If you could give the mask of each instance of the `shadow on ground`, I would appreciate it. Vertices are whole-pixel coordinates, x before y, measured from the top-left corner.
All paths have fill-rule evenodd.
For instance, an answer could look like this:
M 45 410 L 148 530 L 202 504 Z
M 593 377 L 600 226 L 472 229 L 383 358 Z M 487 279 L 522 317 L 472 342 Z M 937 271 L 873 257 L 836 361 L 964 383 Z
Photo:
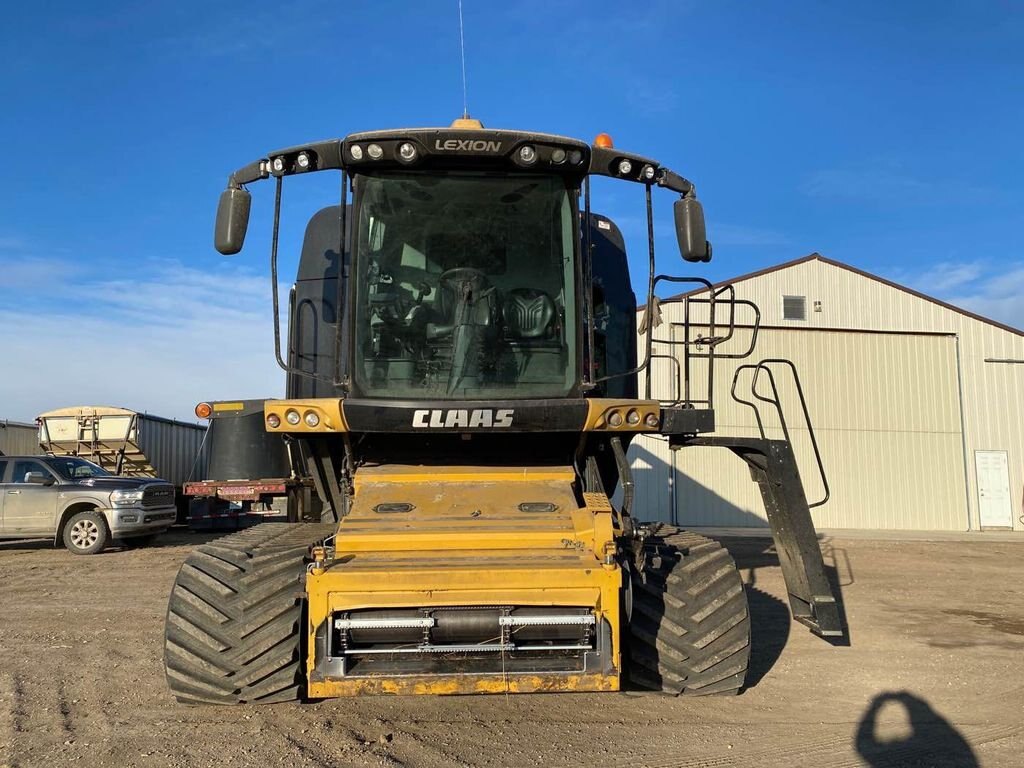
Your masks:
M 870 768 L 896 768 L 906 766 L 927 766 L 935 768 L 977 768 L 979 764 L 975 754 L 966 740 L 952 724 L 936 712 L 925 700 L 906 691 L 882 693 L 874 697 L 861 719 L 856 732 L 854 744 L 856 751 Z

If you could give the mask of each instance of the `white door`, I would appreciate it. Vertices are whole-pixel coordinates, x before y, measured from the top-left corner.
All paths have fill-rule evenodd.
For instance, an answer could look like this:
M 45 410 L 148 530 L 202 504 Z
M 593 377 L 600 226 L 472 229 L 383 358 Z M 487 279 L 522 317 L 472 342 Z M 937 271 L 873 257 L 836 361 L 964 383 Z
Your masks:
M 1012 510 L 1010 496 L 1007 452 L 1003 451 L 975 451 L 979 499 L 980 521 L 982 527 L 1012 527 Z

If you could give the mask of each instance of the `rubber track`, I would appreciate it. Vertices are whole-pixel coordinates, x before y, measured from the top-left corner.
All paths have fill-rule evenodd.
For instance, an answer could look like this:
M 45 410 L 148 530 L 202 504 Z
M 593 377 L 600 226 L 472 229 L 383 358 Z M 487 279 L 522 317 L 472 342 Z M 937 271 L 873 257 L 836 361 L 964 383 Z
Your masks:
M 197 547 L 182 564 L 171 592 L 165 626 L 165 670 L 170 690 L 180 702 L 195 704 L 271 703 L 299 699 L 304 693 L 302 642 L 303 588 L 309 547 L 334 533 L 335 525 L 273 523 L 260 525 Z
M 739 573 L 731 556 L 720 544 L 707 538 L 658 523 L 644 543 L 644 569 L 632 573 L 633 606 L 630 627 L 628 667 L 630 682 L 641 687 L 683 695 L 734 694 L 742 688 L 750 656 L 750 621 L 745 593 Z

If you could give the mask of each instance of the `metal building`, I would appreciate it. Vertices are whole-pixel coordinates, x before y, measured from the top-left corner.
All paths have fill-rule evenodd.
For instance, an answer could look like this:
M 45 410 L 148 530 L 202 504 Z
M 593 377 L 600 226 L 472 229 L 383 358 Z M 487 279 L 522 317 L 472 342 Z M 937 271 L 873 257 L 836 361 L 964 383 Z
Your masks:
M 37 429 L 35 425 L 4 420 L 0 420 L 0 455 L 37 455 L 42 453 L 39 442 Z
M 735 367 L 764 358 L 787 358 L 796 364 L 831 488 L 830 502 L 813 511 L 818 527 L 947 531 L 1006 529 L 1024 531 L 1024 333 L 842 263 L 814 255 L 734 279 L 736 296 L 754 302 L 761 310 L 757 347 L 748 361 L 721 360 L 712 389 L 719 433 L 755 435 L 756 423 L 750 409 L 729 397 Z M 717 448 L 688 448 L 674 452 L 656 438 L 643 437 L 630 448 L 639 508 L 660 519 L 691 527 L 758 527 L 767 525 L 760 496 L 743 462 Z M 781 397 L 810 501 L 824 495 L 793 383 L 780 368 Z M 651 362 L 652 395 L 661 400 L 675 397 L 674 363 L 666 357 Z M 666 302 L 655 338 L 680 338 L 682 304 Z M 737 311 L 733 351 L 750 342 L 754 313 Z M 654 352 L 679 358 L 678 347 L 656 344 Z M 781 435 L 776 421 L 765 422 L 769 437 Z

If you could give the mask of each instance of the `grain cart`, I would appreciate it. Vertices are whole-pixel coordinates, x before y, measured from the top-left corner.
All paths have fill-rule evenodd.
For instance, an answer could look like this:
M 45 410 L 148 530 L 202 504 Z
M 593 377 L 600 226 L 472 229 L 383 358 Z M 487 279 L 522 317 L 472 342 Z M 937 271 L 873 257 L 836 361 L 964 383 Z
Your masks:
M 745 356 L 750 350 L 725 352 L 740 313 L 757 309 L 701 279 L 666 278 L 655 273 L 653 198 L 657 190 L 672 192 L 679 249 L 685 261 L 705 262 L 711 254 L 694 185 L 653 159 L 618 149 L 604 133 L 593 143 L 540 133 L 488 129 L 465 117 L 448 128 L 375 131 L 278 150 L 232 174 L 219 203 L 214 245 L 225 255 L 241 250 L 251 206 L 246 185 L 270 178 L 275 188 L 271 272 L 276 330 L 278 227 L 284 182 L 310 173 L 337 171 L 341 198 L 310 220 L 290 312 L 316 331 L 294 338 L 284 354 L 276 331 L 277 361 L 292 376 L 309 380 L 312 395 L 265 403 L 265 429 L 298 445 L 333 524 L 263 525 L 200 547 L 183 564 L 170 596 L 164 661 L 170 688 L 181 702 L 265 702 L 374 693 L 462 693 L 617 690 L 624 683 L 680 694 L 734 693 L 742 687 L 749 657 L 750 620 L 741 579 L 729 553 L 713 540 L 645 520 L 660 510 L 635 510 L 626 448 L 637 434 L 662 435 L 675 447 L 719 446 L 744 459 L 762 492 L 795 618 L 826 638 L 843 632 L 789 440 L 716 436 L 711 387 L 716 356 Z M 594 175 L 618 180 L 642 193 L 647 211 L 646 313 L 640 337 L 623 238 L 613 221 L 592 211 L 590 180 Z M 688 320 L 681 334 L 659 336 L 657 299 L 668 285 L 688 282 L 706 291 L 680 296 Z M 758 406 L 782 407 L 765 384 L 775 381 L 771 361 L 752 364 L 733 395 Z M 668 400 L 654 399 L 647 370 L 665 345 L 674 345 L 677 386 Z
M 76 406 L 45 412 L 37 418 L 39 442 L 45 452 L 60 456 L 81 456 L 115 475 L 142 478 L 160 478 L 174 486 L 179 520 L 183 521 L 188 508 L 187 499 L 183 494 L 184 484 L 190 480 L 200 480 L 205 477 L 206 461 L 202 451 L 205 427 L 119 407 L 101 406 Z

